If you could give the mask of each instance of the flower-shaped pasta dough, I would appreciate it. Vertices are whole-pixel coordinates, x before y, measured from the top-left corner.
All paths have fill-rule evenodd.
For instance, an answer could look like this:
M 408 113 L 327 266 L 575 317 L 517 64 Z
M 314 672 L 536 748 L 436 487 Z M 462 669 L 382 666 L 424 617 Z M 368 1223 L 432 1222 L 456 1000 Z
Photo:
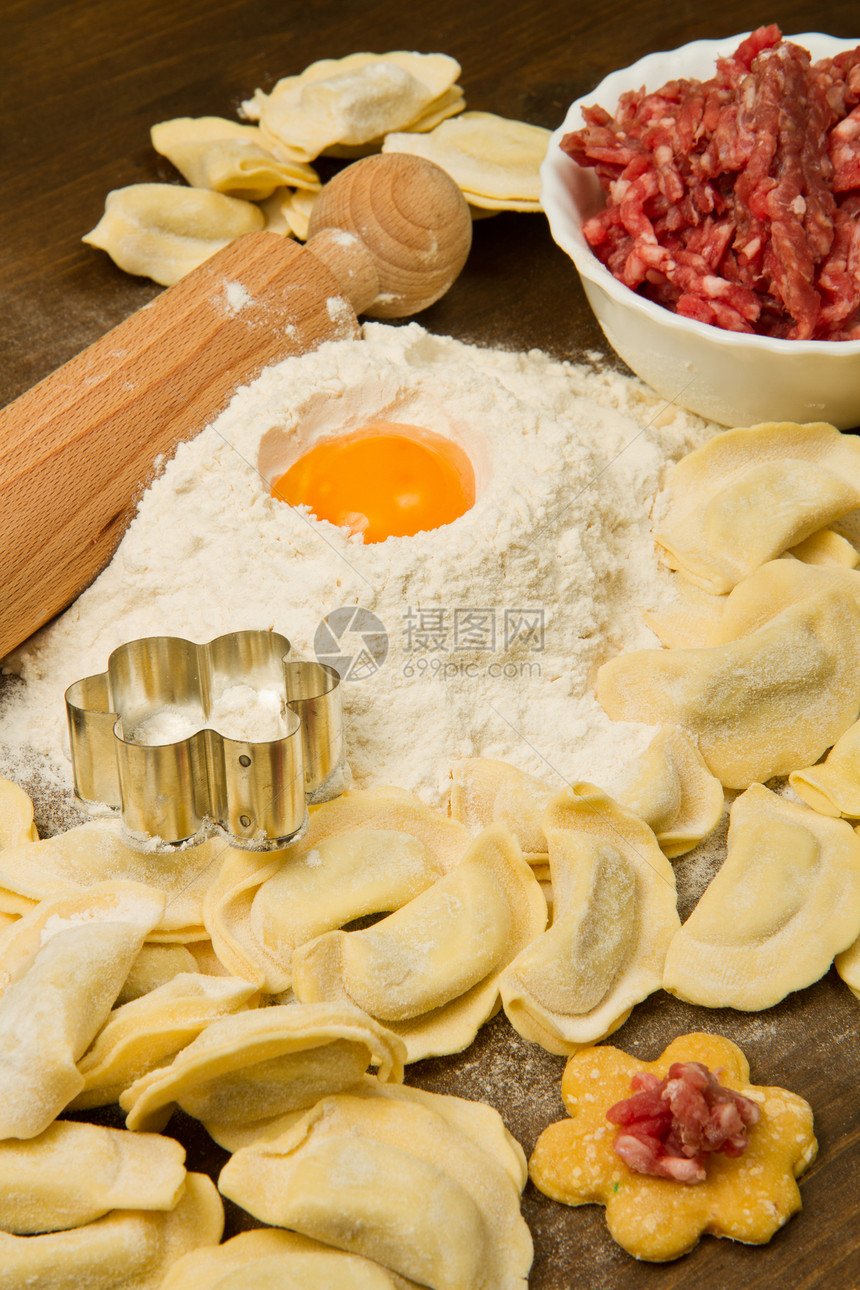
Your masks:
M 809 1166 L 817 1152 L 811 1109 L 802 1098 L 783 1089 L 749 1085 L 749 1066 L 740 1048 L 720 1036 L 698 1033 L 676 1038 L 655 1062 L 642 1062 L 608 1045 L 584 1049 L 569 1059 L 562 1080 L 562 1096 L 571 1118 L 551 1125 L 541 1134 L 530 1162 L 530 1177 L 542 1193 L 569 1205 L 604 1203 L 607 1225 L 613 1238 L 634 1257 L 651 1261 L 672 1260 L 690 1251 L 705 1232 L 752 1244 L 766 1243 L 802 1204 L 796 1178 Z M 607 1108 L 630 1096 L 632 1074 L 646 1070 L 663 1079 L 674 1061 L 700 1061 L 717 1073 L 721 1083 L 760 1105 L 760 1121 L 749 1128 L 747 1149 L 738 1158 L 714 1153 L 708 1161 L 706 1181 L 692 1185 L 632 1172 L 612 1148 L 617 1127 L 606 1119 Z

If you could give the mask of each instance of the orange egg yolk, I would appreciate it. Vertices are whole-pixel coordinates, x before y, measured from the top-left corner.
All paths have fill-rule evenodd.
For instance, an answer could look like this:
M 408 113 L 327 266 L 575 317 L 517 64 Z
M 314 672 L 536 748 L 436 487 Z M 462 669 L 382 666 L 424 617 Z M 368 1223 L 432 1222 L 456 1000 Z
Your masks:
M 273 483 L 271 495 L 294 506 L 306 505 L 316 517 L 361 534 L 365 543 L 381 542 L 392 536 L 409 536 L 451 523 L 475 504 L 475 476 L 470 460 L 460 447 L 447 438 L 417 426 L 379 421 L 347 434 L 318 442 Z

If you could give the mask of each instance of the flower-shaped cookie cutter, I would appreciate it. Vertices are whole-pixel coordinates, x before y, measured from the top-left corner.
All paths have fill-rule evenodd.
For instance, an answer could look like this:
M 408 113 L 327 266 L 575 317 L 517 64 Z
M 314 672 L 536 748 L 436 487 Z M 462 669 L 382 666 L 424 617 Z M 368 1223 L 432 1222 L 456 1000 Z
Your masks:
M 339 673 L 327 665 L 291 659 L 291 642 L 276 632 L 251 630 L 226 634 L 202 645 L 169 635 L 139 638 L 112 651 L 106 672 L 79 680 L 68 688 L 65 695 L 76 794 L 80 799 L 119 808 L 126 829 L 171 843 L 186 841 L 213 823 L 225 830 L 235 845 L 265 848 L 284 845 L 301 831 L 307 819 L 307 801 L 323 801 L 342 791 L 345 747 Z M 215 729 L 209 717 L 217 701 L 236 686 L 280 696 L 279 738 L 231 738 Z M 155 719 L 165 733 L 140 741 L 139 732 Z M 186 737 L 170 739 L 165 718 L 173 722 Z

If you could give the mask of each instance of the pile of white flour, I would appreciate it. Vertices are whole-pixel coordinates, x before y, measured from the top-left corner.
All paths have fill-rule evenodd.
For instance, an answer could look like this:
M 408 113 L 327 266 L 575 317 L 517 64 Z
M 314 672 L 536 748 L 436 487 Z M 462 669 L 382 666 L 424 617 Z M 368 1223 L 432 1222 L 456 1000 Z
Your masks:
M 668 603 L 670 574 L 659 568 L 651 535 L 650 510 L 669 465 L 715 432 L 706 423 L 662 403 L 640 383 L 599 367 L 555 363 L 541 353 L 518 354 L 479 349 L 408 326 L 368 324 L 362 341 L 333 342 L 306 356 L 284 360 L 238 391 L 223 415 L 178 451 L 146 494 L 112 563 L 70 609 L 7 660 L 4 669 L 22 677 L 0 713 L 0 741 L 12 757 L 43 753 L 70 780 L 63 694 L 70 682 L 106 669 L 111 649 L 138 636 L 169 634 L 204 642 L 228 631 L 270 627 L 286 635 L 302 656 L 311 658 L 322 618 L 342 607 L 359 606 L 378 617 L 388 638 L 388 656 L 343 683 L 350 766 L 356 786 L 391 783 L 415 790 L 429 803 L 443 800 L 452 759 L 473 755 L 506 759 L 554 783 L 586 779 L 611 789 L 650 736 L 650 728 L 610 722 L 592 696 L 595 669 L 618 650 L 656 645 L 640 611 Z M 270 497 L 268 483 L 318 436 L 354 429 L 376 419 L 415 424 L 454 437 L 472 457 L 479 489 L 475 507 L 455 522 L 434 531 L 369 546 Z M 346 655 L 358 656 L 361 632 L 338 642 Z

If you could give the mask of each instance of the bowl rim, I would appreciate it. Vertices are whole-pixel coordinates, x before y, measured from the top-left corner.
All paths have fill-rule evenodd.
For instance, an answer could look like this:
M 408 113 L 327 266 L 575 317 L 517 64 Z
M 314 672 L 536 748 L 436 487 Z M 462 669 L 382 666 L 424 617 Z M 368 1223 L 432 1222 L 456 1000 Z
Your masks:
M 541 169 L 541 202 L 553 239 L 568 254 L 582 278 L 594 284 L 618 304 L 631 309 L 671 332 L 734 349 L 825 357 L 860 355 L 860 341 L 794 340 L 732 331 L 679 315 L 664 306 L 652 302 L 615 278 L 593 253 L 576 227 L 577 236 L 572 230 L 570 187 L 576 174 L 591 173 L 561 151 L 562 136 L 582 126 L 581 108 L 599 102 L 607 111 L 615 109 L 621 91 L 648 82 L 648 74 L 668 59 L 678 60 L 680 75 L 691 54 L 710 55 L 711 62 L 733 52 L 750 31 L 737 35 L 689 42 L 676 48 L 651 52 L 628 66 L 611 71 L 594 89 L 573 101 L 560 125 L 551 135 Z M 794 35 L 783 35 L 783 39 L 808 47 L 809 40 L 826 48 L 816 58 L 857 48 L 860 39 L 842 38 L 819 32 L 806 32 Z M 612 107 L 607 107 L 607 86 Z M 658 84 L 665 84 L 666 76 Z

